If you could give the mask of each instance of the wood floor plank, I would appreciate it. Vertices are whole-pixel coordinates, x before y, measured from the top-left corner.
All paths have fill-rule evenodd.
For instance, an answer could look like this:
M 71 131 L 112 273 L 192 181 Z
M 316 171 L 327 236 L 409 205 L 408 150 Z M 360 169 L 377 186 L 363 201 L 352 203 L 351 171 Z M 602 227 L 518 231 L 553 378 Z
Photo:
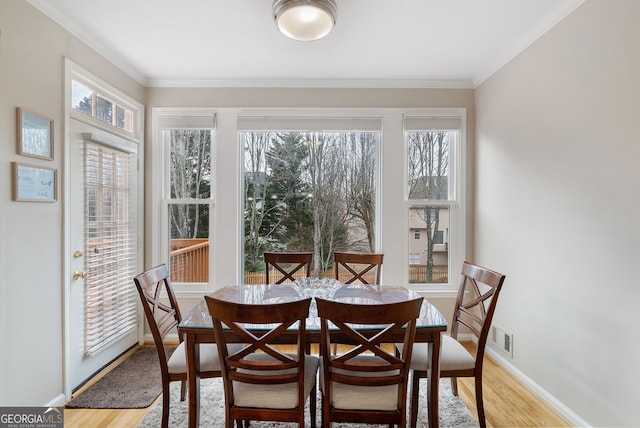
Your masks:
M 488 426 L 497 428 L 502 427 L 571 427 L 572 425 L 556 412 L 539 397 L 488 355 L 486 354 L 483 371 L 483 391 L 485 412 Z M 470 378 L 462 378 L 458 380 L 459 395 L 473 414 L 477 418 L 474 380 Z M 471 343 L 464 344 L 470 352 L 475 353 L 475 345 Z

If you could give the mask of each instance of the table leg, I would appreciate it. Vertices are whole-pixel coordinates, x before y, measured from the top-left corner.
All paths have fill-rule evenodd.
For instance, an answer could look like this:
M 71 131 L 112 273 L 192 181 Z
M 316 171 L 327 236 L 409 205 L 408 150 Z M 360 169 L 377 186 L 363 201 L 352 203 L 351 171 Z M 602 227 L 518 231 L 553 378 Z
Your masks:
M 200 394 L 200 376 L 198 368 L 199 366 L 199 346 L 196 342 L 194 334 L 186 334 L 185 341 L 188 381 L 187 379 L 188 389 L 188 428 L 197 428 L 199 424 Z
M 428 388 L 427 397 L 429 397 L 428 408 L 428 424 L 429 428 L 438 428 L 439 424 L 439 392 L 440 370 L 439 366 L 440 356 L 441 333 L 434 334 L 434 336 L 428 347 L 429 358 L 431 363 L 428 375 Z

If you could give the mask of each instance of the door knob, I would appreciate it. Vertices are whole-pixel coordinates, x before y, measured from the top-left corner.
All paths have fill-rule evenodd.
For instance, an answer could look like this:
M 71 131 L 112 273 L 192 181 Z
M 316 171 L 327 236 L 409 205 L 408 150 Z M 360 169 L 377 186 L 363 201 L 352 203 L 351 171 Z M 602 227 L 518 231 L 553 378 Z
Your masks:
M 75 271 L 73 274 L 73 278 L 74 280 L 78 280 L 80 278 L 86 278 L 87 275 L 85 271 Z

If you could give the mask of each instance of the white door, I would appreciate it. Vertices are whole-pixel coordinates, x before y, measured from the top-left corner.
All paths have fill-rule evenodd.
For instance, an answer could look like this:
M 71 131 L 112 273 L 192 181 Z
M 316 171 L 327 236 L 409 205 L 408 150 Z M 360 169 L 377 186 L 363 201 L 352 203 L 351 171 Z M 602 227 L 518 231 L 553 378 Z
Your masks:
M 69 229 L 68 280 L 67 341 L 68 390 L 75 390 L 103 367 L 139 341 L 138 297 L 132 278 L 138 271 L 138 233 L 137 144 L 70 118 L 69 193 L 65 199 L 70 204 L 66 224 Z

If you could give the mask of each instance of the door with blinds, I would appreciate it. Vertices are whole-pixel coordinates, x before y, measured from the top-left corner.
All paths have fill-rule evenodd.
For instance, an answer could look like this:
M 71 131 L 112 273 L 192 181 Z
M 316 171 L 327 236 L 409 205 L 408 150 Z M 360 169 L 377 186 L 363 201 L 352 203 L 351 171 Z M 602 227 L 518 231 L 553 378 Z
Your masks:
M 70 254 L 72 278 L 70 284 L 70 308 L 71 327 L 69 344 L 71 389 L 75 390 L 102 368 L 139 341 L 138 297 L 132 279 L 138 272 L 138 193 L 137 182 L 138 164 L 137 144 L 115 135 L 97 129 L 72 119 L 71 123 L 70 186 Z

